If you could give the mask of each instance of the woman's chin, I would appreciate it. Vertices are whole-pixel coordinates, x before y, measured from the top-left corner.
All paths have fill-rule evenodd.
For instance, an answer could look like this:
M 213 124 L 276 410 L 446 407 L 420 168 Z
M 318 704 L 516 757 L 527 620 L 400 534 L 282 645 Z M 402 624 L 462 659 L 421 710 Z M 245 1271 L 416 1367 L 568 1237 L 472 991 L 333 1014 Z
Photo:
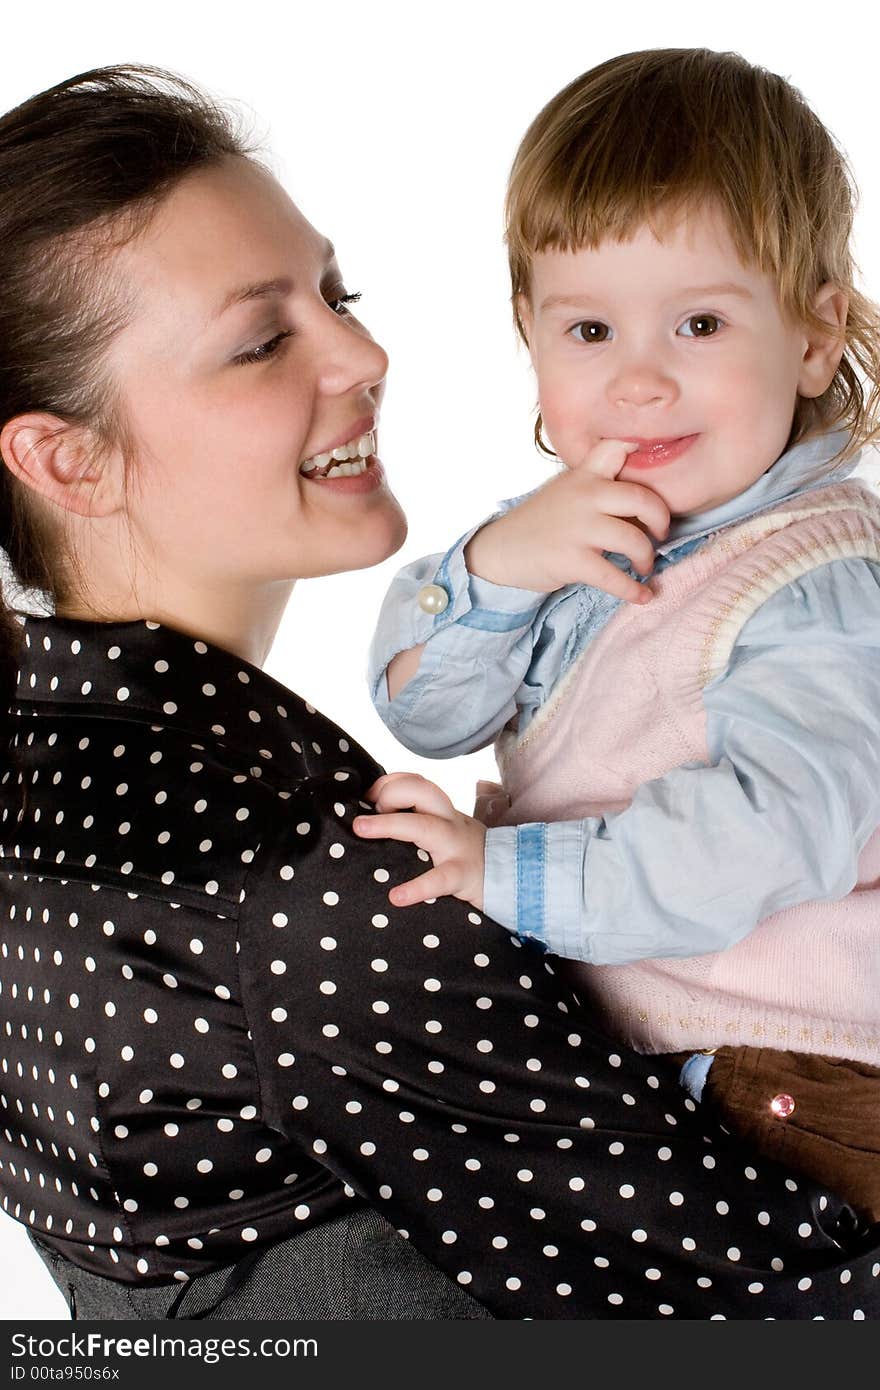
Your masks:
M 399 551 L 406 539 L 408 532 L 408 523 L 403 511 L 397 508 L 397 513 L 395 517 L 389 519 L 389 525 L 381 543 L 369 548 L 369 558 L 365 558 L 359 563 L 352 557 L 346 565 L 346 569 L 361 569 L 370 567 L 381 563 Z
M 396 502 L 394 507 L 387 509 L 380 524 L 375 516 L 369 525 L 364 527 L 348 538 L 345 546 L 334 555 L 328 554 L 324 556 L 326 567 L 316 572 L 328 575 L 366 569 L 378 565 L 399 551 L 407 538 L 408 526 L 406 518 Z

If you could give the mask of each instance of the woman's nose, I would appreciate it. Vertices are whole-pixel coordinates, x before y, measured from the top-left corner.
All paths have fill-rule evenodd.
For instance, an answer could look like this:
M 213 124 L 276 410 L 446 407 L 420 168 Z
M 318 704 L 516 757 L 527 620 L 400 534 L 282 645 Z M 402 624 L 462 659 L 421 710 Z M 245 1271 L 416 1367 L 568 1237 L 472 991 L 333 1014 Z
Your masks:
M 383 381 L 388 371 L 389 361 L 387 353 L 369 334 L 366 329 L 350 320 L 338 318 L 335 327 L 327 339 L 321 373 L 321 387 L 328 394 L 341 394 L 356 388 L 374 388 Z
M 656 364 L 645 362 L 631 362 L 618 371 L 608 382 L 607 395 L 612 405 L 621 406 L 651 407 L 669 405 L 677 400 L 679 391 L 676 381 Z

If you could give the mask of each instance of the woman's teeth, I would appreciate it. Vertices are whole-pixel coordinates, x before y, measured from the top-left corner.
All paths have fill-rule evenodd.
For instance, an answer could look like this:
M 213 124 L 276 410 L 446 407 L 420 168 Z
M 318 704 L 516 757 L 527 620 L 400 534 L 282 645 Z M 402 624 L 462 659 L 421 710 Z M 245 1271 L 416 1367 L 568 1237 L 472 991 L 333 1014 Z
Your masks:
M 356 476 L 366 471 L 368 458 L 375 452 L 375 435 L 370 431 L 356 439 L 336 448 L 329 452 L 321 453 L 303 461 L 299 468 L 300 473 L 312 476 L 330 477 L 345 476 Z

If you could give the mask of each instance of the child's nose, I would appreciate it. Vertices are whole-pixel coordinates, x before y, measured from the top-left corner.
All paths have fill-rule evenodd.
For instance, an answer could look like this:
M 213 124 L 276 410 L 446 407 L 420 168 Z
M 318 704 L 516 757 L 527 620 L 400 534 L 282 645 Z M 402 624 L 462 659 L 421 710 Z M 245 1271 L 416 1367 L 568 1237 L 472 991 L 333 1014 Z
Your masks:
M 673 378 L 655 366 L 647 364 L 632 363 L 617 373 L 608 383 L 607 394 L 612 404 L 619 406 L 658 406 L 672 404 L 678 397 L 678 386 Z

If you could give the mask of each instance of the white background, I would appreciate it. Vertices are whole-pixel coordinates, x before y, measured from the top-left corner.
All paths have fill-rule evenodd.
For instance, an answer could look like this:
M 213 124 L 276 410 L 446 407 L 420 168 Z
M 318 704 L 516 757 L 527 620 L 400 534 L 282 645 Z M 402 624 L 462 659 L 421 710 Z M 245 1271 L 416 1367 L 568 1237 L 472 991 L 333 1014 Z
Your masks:
M 381 597 L 399 564 L 448 544 L 503 497 L 517 495 L 550 474 L 530 442 L 535 392 L 524 350 L 518 349 L 511 325 L 501 224 L 504 182 L 518 139 L 542 105 L 574 76 L 613 54 L 650 46 L 698 46 L 736 50 L 797 84 L 849 154 L 862 188 L 856 248 L 868 292 L 880 295 L 880 174 L 877 169 L 876 53 L 854 18 L 825 4 L 741 3 L 728 7 L 629 0 L 624 7 L 572 0 L 447 0 L 437 6 L 376 0 L 241 3 L 60 4 L 44 2 L 4 12 L 0 68 L 0 110 L 77 73 L 102 64 L 139 61 L 169 68 L 249 110 L 274 157 L 273 169 L 309 218 L 335 241 L 347 285 L 364 293 L 358 312 L 392 357 L 381 429 L 381 452 L 390 480 L 410 519 L 410 537 L 401 553 L 373 571 L 303 583 L 296 590 L 265 668 L 345 726 L 389 768 L 416 767 L 442 784 L 465 810 L 471 808 L 475 778 L 494 774 L 490 751 L 439 765 L 416 759 L 393 741 L 369 705 L 363 673 L 366 651 Z M 0 1213 L 0 1318 L 65 1318 L 67 1310 L 20 1227 Z

